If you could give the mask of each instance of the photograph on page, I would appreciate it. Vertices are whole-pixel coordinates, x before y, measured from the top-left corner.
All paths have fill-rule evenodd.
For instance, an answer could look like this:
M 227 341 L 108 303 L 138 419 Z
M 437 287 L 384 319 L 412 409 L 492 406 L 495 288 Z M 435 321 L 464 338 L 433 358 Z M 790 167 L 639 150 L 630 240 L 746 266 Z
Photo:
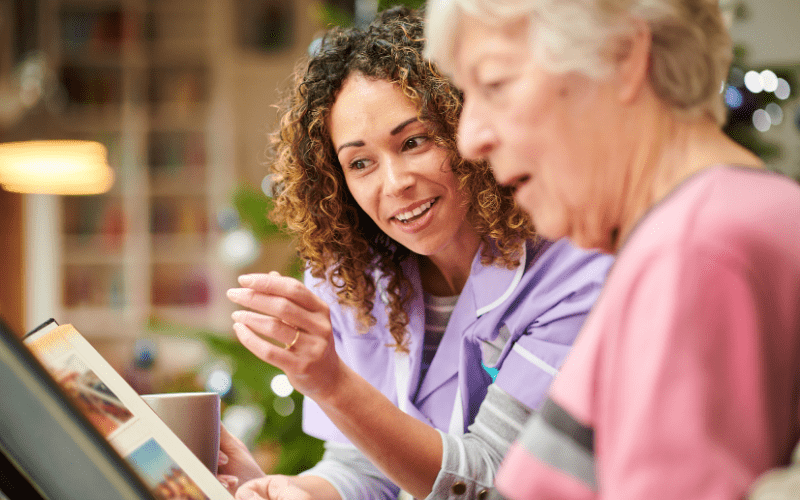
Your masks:
M 64 392 L 76 405 L 121 456 L 125 457 L 159 499 L 216 500 L 230 500 L 232 495 L 219 483 L 216 477 L 125 380 L 71 324 L 59 325 L 52 322 L 26 336 L 24 342 L 61 386 Z
M 160 500 L 210 500 L 199 487 L 158 443 L 155 439 L 150 438 L 126 457 L 127 461 L 138 471 L 155 497 Z

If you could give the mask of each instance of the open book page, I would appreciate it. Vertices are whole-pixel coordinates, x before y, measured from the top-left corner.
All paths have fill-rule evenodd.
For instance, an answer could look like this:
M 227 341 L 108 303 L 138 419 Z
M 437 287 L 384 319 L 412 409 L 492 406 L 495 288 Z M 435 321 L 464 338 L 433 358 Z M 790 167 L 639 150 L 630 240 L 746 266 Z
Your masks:
M 204 465 L 169 428 L 131 387 L 71 324 L 58 326 L 53 323 L 24 338 L 25 343 L 59 383 L 73 401 L 114 448 L 131 464 L 158 499 L 206 500 L 233 499 L 230 494 Z

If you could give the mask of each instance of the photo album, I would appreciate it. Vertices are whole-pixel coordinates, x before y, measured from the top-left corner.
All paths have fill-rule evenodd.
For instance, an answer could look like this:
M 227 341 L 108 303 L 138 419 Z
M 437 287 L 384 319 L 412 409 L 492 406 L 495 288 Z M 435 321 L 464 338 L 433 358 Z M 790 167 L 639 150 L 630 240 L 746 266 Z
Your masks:
M 156 499 L 216 500 L 233 498 L 210 471 L 169 428 L 134 390 L 71 324 L 58 325 L 53 319 L 24 336 L 23 342 L 46 369 L 69 399 L 138 475 Z

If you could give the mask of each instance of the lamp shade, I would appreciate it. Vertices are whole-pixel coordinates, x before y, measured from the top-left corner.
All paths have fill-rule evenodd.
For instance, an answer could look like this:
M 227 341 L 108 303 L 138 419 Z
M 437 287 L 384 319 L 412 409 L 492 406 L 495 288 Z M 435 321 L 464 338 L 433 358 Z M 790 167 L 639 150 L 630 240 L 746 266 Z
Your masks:
M 14 192 L 67 195 L 90 194 L 98 194 L 108 191 L 114 183 L 114 174 L 107 162 L 107 150 L 101 143 L 91 141 L 69 140 L 34 140 L 16 142 L 0 143 L 0 183 L 5 190 Z

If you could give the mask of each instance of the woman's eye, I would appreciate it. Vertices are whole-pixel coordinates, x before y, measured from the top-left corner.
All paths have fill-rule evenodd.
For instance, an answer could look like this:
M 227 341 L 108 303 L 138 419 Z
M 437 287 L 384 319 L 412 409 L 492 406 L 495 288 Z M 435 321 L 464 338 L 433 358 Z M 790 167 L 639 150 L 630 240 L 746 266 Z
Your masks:
M 491 95 L 496 93 L 502 89 L 506 82 L 506 80 L 495 80 L 486 82 L 481 85 L 483 92 L 487 95 Z
M 413 149 L 419 147 L 425 143 L 429 140 L 428 136 L 423 135 L 421 136 L 416 136 L 408 139 L 404 142 L 403 146 L 403 150 L 408 150 Z
M 351 170 L 362 170 L 368 167 L 368 160 L 362 159 L 357 159 L 352 161 L 348 164 L 348 165 Z

